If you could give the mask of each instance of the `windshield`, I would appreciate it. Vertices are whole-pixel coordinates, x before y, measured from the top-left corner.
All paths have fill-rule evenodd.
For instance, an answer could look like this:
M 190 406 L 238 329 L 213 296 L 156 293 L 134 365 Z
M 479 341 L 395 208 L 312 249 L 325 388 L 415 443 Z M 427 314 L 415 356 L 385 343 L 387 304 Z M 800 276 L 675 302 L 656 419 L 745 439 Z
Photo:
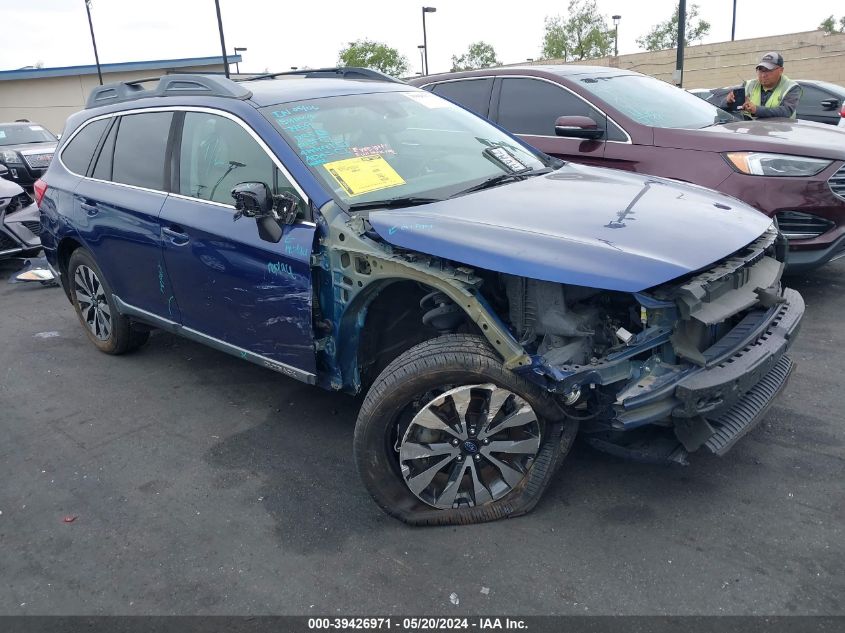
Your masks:
M 640 75 L 619 75 L 615 76 L 584 77 L 579 79 L 580 86 L 638 123 L 652 127 L 698 129 L 718 123 L 733 121 L 733 117 L 728 113 L 686 91 L 654 78 Z
M 33 124 L 31 125 L 16 125 L 4 126 L 0 125 L 0 146 L 4 146 L 34 143 L 53 143 L 58 140 L 48 131 L 41 126 Z
M 476 116 L 427 91 L 375 93 L 329 97 L 267 107 L 262 111 L 321 182 L 345 205 L 363 206 L 367 203 L 411 198 L 418 202 L 444 199 L 497 176 L 527 174 L 547 166 L 539 156 L 524 147 L 518 141 Z

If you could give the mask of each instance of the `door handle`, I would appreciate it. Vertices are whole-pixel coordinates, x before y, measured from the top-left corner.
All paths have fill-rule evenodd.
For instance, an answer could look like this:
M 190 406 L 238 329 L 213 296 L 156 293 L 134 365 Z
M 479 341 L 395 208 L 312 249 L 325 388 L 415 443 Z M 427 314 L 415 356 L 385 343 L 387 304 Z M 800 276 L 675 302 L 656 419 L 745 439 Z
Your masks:
M 190 240 L 187 234 L 167 227 L 162 227 L 162 234 L 170 238 L 171 243 L 178 246 L 182 246 L 188 244 Z
M 84 210 L 89 217 L 92 217 L 98 214 L 99 210 L 97 206 L 85 202 L 81 202 L 80 205 L 81 209 Z

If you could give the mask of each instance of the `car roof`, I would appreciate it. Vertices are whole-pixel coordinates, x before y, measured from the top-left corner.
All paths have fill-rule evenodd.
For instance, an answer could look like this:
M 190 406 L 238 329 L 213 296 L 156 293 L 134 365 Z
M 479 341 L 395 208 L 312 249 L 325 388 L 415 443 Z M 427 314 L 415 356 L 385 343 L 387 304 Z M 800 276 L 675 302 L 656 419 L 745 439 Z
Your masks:
M 412 86 L 402 83 L 382 81 L 347 79 L 321 78 L 287 78 L 283 79 L 265 79 L 238 83 L 253 92 L 249 100 L 260 107 L 295 101 L 337 96 L 389 92 L 414 91 L 419 90 Z
M 628 70 L 603 66 L 571 64 L 550 64 L 534 65 L 504 66 L 467 71 L 462 71 L 451 73 L 445 73 L 416 78 L 412 83 L 417 84 L 437 82 L 437 81 L 459 75 L 463 77 L 490 75 L 534 74 L 543 76 L 554 75 L 562 77 L 595 76 L 609 76 L 630 75 L 637 76 L 641 74 Z
M 822 80 L 817 80 L 797 79 L 796 82 L 801 85 L 810 85 L 833 92 L 841 96 L 845 96 L 845 87 Z

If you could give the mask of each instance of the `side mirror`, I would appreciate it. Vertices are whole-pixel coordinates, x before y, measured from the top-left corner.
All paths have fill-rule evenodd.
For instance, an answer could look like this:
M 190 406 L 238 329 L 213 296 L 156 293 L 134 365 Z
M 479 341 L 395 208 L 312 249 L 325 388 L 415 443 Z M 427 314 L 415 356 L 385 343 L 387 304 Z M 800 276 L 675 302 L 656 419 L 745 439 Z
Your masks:
M 604 135 L 604 131 L 598 128 L 598 125 L 592 118 L 584 116 L 561 116 L 556 119 L 555 124 L 555 132 L 557 136 L 595 140 L 601 139 Z
M 232 190 L 231 194 L 235 201 L 235 208 L 237 212 L 234 219 L 236 220 L 243 216 L 252 217 L 269 214 L 272 210 L 273 202 L 272 194 L 269 188 L 266 184 L 259 182 L 245 182 L 237 184 Z
M 820 104 L 824 110 L 835 110 L 839 108 L 840 103 L 839 99 L 833 98 L 829 99 L 821 100 Z
M 285 193 L 274 196 L 269 188 L 265 183 L 257 182 L 244 182 L 237 185 L 232 189 L 231 194 L 235 201 L 236 212 L 233 218 L 234 222 L 244 216 L 255 218 L 258 226 L 259 237 L 263 240 L 275 243 L 279 242 L 283 233 L 282 226 L 293 224 L 296 219 L 298 210 L 298 199 L 291 194 Z

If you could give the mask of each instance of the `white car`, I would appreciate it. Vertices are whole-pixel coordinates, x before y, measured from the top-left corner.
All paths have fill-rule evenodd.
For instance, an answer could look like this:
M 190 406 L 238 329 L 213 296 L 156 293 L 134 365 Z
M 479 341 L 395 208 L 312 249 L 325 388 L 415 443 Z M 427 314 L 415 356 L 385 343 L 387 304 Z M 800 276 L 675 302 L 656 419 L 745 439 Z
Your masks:
M 40 227 L 39 210 L 31 196 L 19 185 L 7 179 L 8 171 L 4 166 L 0 164 L 0 259 L 33 255 L 41 249 L 41 245 L 39 237 Z

